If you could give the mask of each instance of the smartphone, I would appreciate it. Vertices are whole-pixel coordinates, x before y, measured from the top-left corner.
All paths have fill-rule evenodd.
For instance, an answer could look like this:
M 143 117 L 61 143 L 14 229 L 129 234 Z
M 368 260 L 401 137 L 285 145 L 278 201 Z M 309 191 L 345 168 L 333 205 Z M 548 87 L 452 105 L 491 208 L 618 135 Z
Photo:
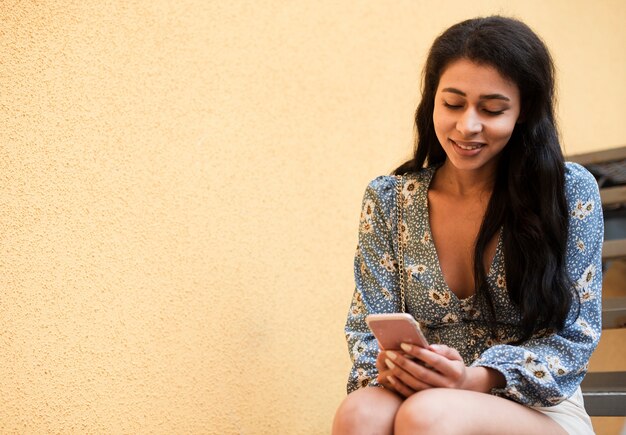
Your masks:
M 385 313 L 381 314 L 371 314 L 366 317 L 366 322 L 378 341 L 380 348 L 384 350 L 401 350 L 400 343 L 406 343 L 423 347 L 427 347 L 428 343 L 422 332 L 418 322 L 409 313 Z

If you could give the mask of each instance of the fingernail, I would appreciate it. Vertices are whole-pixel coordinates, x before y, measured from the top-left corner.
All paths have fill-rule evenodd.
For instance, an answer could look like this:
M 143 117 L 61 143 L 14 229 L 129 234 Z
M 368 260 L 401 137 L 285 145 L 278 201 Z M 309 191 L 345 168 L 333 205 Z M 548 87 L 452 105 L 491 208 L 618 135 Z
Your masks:
M 395 352 L 391 351 L 387 351 L 386 354 L 387 356 L 393 360 L 395 360 L 397 358 L 397 354 Z
M 436 344 L 433 344 L 429 346 L 434 350 L 441 350 L 443 349 L 442 346 Z
M 401 347 L 405 352 L 410 352 L 412 348 L 412 346 L 408 344 L 402 342 Z
M 387 380 L 392 384 L 395 385 L 396 381 L 395 380 L 392 376 L 387 376 Z
M 395 368 L 395 364 L 390 360 L 389 359 L 385 359 L 385 362 L 387 366 L 391 369 Z

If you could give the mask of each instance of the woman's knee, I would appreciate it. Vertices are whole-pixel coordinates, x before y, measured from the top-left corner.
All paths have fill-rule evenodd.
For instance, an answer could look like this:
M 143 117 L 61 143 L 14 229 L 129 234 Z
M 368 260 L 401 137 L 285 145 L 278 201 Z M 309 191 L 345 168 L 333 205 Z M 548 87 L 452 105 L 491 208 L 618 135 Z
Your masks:
M 450 412 L 454 412 L 450 407 L 451 403 L 450 398 L 450 392 L 455 391 L 448 389 L 428 389 L 417 393 L 411 396 L 402 403 L 396 415 L 394 426 L 395 434 L 399 435 L 407 433 L 434 434 L 441 434 L 446 433 L 444 427 L 445 423 Z
M 333 423 L 333 434 L 337 435 L 342 434 L 393 433 L 394 418 L 397 411 L 403 400 L 393 393 L 382 388 L 370 387 L 366 387 L 353 392 L 346 397 L 337 410 Z

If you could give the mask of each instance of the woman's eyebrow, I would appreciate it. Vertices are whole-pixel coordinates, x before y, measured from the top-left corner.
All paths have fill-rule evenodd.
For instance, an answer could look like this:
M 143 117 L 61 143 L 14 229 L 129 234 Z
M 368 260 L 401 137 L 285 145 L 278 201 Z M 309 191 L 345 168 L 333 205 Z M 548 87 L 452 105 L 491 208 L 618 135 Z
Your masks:
M 479 99 L 483 100 L 486 99 L 497 99 L 506 101 L 510 101 L 511 100 L 507 97 L 501 94 L 496 93 L 494 94 L 481 95 L 480 94 Z M 460 95 L 466 97 L 466 94 L 462 91 L 455 88 L 445 88 L 441 90 L 443 91 L 441 92 L 448 92 Z

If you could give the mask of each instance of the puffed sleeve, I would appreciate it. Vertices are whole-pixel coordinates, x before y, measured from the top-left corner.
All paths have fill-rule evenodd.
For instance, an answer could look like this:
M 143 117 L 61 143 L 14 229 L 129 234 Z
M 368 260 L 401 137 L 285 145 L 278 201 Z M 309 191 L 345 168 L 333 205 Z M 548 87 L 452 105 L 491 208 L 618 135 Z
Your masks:
M 603 238 L 603 221 L 601 201 L 596 181 L 586 169 L 577 164 L 567 162 L 565 189 L 570 214 L 566 264 L 568 273 L 574 284 L 574 293 L 580 302 L 574 300 L 564 328 L 555 334 L 539 338 L 532 338 L 520 346 L 496 345 L 486 350 L 472 365 L 495 368 L 506 377 L 506 386 L 502 389 L 494 389 L 493 394 L 504 396 L 526 405 L 537 406 L 548 406 L 555 405 L 571 396 L 580 384 L 587 370 L 588 361 L 599 340 L 601 332 L 601 309 L 602 267 L 601 258 Z
M 379 386 L 376 380 L 377 372 L 375 363 L 379 350 L 377 342 L 366 323 L 365 318 L 369 313 L 400 312 L 400 302 L 398 296 L 398 269 L 394 237 L 396 225 L 394 221 L 396 207 L 395 188 L 396 178 L 389 176 L 381 176 L 369 183 L 363 198 L 359 229 L 358 244 L 354 261 L 355 289 L 346 322 L 345 331 L 350 356 L 353 364 L 350 373 L 347 386 L 348 393 L 365 386 Z

